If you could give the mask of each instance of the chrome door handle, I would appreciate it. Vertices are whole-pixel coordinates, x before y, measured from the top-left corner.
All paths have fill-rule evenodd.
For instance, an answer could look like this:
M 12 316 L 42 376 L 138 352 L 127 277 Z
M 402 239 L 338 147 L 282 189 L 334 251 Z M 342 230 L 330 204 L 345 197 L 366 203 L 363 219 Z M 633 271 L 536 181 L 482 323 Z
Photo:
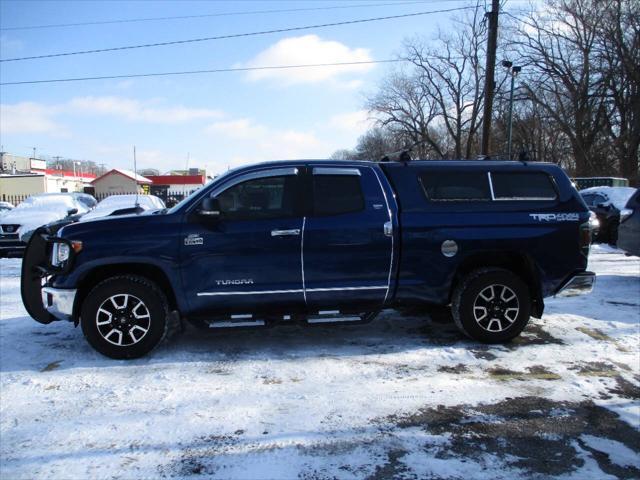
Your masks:
M 287 230 L 273 230 L 271 231 L 271 235 L 272 237 L 283 236 L 299 236 L 302 230 L 298 229 L 289 229 Z
M 392 222 L 388 221 L 383 226 L 384 234 L 389 237 L 393 236 L 393 226 Z

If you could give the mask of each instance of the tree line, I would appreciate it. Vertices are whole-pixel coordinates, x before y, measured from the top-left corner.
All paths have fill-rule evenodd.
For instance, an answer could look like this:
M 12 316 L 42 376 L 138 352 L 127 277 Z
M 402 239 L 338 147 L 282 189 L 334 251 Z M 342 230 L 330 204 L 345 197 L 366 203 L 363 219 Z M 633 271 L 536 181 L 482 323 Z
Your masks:
M 501 68 L 501 59 L 523 68 L 514 79 L 512 157 L 557 163 L 574 176 L 621 176 L 637 186 L 640 142 L 640 2 L 636 0 L 548 0 L 536 9 L 523 13 L 501 12 L 490 150 L 490 158 L 507 159 L 508 118 L 512 69 Z M 388 153 L 412 147 L 413 158 L 436 159 L 474 159 L 480 154 L 483 109 L 487 26 L 483 7 L 479 3 L 468 14 L 454 18 L 451 27 L 439 31 L 435 38 L 427 39 L 418 36 L 404 40 L 399 57 L 407 60 L 405 65 L 389 72 L 364 104 L 375 126 L 360 137 L 354 149 L 336 151 L 332 158 L 355 159 L 379 159 Z

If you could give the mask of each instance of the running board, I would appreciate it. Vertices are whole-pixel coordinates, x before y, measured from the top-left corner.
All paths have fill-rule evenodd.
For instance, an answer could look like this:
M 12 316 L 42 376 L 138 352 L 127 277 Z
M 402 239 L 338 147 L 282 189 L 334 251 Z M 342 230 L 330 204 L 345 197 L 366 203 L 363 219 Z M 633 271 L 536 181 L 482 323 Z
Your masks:
M 222 328 L 245 327 L 264 326 L 266 321 L 260 320 L 244 320 L 242 321 L 218 321 L 209 323 L 209 328 Z
M 338 316 L 339 312 L 331 312 L 320 312 L 320 315 L 316 316 L 311 316 L 307 318 L 307 323 L 311 324 L 332 323 L 340 323 L 361 322 L 363 321 L 363 317 L 355 315 L 347 316 Z

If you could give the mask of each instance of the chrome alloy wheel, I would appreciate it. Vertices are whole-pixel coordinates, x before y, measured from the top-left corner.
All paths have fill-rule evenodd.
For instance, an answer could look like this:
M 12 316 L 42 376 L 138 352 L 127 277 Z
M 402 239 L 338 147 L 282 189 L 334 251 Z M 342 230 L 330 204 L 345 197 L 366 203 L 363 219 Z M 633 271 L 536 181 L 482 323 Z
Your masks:
M 474 302 L 473 309 L 473 313 L 475 320 L 481 328 L 487 331 L 495 333 L 504 331 L 512 325 L 518 317 L 519 311 L 519 302 L 517 296 L 512 289 L 504 285 L 498 284 L 493 284 L 483 289 L 477 296 Z
M 129 294 L 116 294 L 106 299 L 99 307 L 96 314 L 96 324 L 98 331 L 103 338 L 110 343 L 117 346 L 131 346 L 141 341 L 150 329 L 151 322 L 151 318 L 149 310 L 145 304 L 138 298 Z

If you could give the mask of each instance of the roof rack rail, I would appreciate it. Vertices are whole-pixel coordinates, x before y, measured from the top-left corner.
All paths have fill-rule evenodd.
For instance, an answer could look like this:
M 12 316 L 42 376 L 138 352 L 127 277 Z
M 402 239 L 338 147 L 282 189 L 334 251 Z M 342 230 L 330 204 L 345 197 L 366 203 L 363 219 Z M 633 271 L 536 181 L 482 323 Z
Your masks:
M 408 149 L 402 150 L 384 155 L 380 160 L 380 162 L 393 162 L 391 161 L 400 162 L 409 162 L 413 160 L 410 154 L 411 148 Z

